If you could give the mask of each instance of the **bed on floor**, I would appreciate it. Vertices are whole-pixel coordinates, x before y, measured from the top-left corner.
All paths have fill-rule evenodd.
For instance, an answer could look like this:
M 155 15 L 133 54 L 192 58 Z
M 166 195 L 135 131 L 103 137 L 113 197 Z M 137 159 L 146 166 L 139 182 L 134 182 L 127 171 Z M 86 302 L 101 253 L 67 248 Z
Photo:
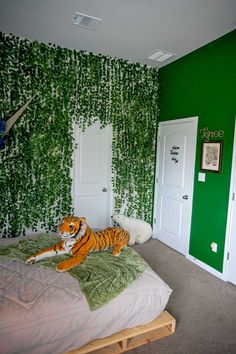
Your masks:
M 10 255 L 4 253 L 1 246 L 0 259 L 0 346 L 2 354 L 43 354 L 62 353 L 75 350 L 82 347 L 91 341 L 110 336 L 117 332 L 138 326 L 139 332 L 146 332 L 158 327 L 158 323 L 163 323 L 163 319 L 168 322 L 168 317 L 159 318 L 159 322 L 154 324 L 150 328 L 144 327 L 160 315 L 167 316 L 167 312 L 163 313 L 172 291 L 166 283 L 147 265 L 140 268 L 140 272 L 134 275 L 134 280 L 124 286 L 123 290 L 118 289 L 118 294 L 107 299 L 108 282 L 101 287 L 97 286 L 104 281 L 100 273 L 98 279 L 93 279 L 89 264 L 92 254 L 86 259 L 84 273 L 79 274 L 81 282 L 69 273 L 58 273 L 52 268 L 45 265 L 26 265 L 17 253 L 19 249 L 13 247 Z M 106 341 L 93 344 L 85 352 L 117 342 L 126 345 L 120 338 L 134 337 L 136 333 L 124 333 L 118 338 L 111 337 Z M 127 246 L 127 251 L 122 252 L 129 265 L 131 274 L 133 271 L 133 249 Z M 113 273 L 109 281 L 116 287 L 116 280 L 126 267 L 117 269 L 117 273 Z M 96 293 L 98 294 L 95 305 L 89 296 Z M 89 283 L 90 295 L 86 292 L 86 283 Z M 112 262 L 116 262 L 120 257 L 112 257 Z M 107 268 L 110 264 L 105 264 L 104 269 L 105 273 Z M 103 264 L 96 269 L 103 270 Z M 173 332 L 174 328 L 172 320 L 172 328 L 168 327 Z M 99 300 L 104 297 L 102 305 Z M 122 274 L 122 279 L 127 277 Z M 108 262 L 106 257 L 104 262 Z

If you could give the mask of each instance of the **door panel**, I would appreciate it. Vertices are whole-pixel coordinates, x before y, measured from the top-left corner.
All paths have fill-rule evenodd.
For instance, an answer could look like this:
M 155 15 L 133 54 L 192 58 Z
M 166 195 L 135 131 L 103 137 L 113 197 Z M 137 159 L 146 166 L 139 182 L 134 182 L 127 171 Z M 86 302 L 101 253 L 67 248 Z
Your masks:
M 157 198 L 156 215 L 156 237 L 171 247 L 183 254 L 188 255 L 191 220 L 193 185 L 195 158 L 196 140 L 197 122 L 197 118 L 191 118 L 160 123 L 158 159 L 159 157 L 158 172 Z
M 164 137 L 164 144 L 165 154 L 163 166 L 163 177 L 162 184 L 164 185 L 176 187 L 183 188 L 184 184 L 184 168 L 185 156 L 184 156 L 186 149 L 186 136 L 182 133 L 178 133 L 174 134 L 171 134 Z
M 74 211 L 75 215 L 87 217 L 86 218 L 90 227 L 95 228 L 102 229 L 109 225 L 110 205 L 110 153 L 111 145 L 110 143 L 111 129 L 110 125 L 100 130 L 100 126 L 97 121 L 95 124 L 89 127 L 83 133 L 76 125 L 75 130 L 75 141 L 78 147 L 75 151 L 74 160 Z
M 173 237 L 178 238 L 176 239 L 180 238 L 181 229 L 182 211 L 182 204 L 175 200 L 168 198 L 162 197 L 162 200 L 160 214 L 160 229 L 168 233 Z M 170 215 L 172 220 L 170 221 Z
M 80 144 L 79 142 L 80 150 L 80 164 L 84 167 L 80 169 L 80 184 L 95 184 L 99 183 L 100 175 L 101 177 L 100 164 L 100 156 L 102 148 L 102 144 L 100 132 L 88 131 L 80 134 Z

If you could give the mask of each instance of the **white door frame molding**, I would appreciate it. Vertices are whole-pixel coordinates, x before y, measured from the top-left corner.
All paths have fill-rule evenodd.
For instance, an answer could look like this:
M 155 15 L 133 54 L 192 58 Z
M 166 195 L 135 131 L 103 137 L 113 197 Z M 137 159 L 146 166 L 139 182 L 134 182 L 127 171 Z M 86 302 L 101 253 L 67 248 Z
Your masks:
M 108 128 L 108 158 L 107 181 L 107 197 L 106 220 L 106 225 L 108 226 L 112 226 L 112 221 L 111 217 L 113 209 L 113 198 L 112 181 L 111 176 L 112 178 L 112 170 L 111 166 L 112 160 L 112 126 L 110 125 L 105 128 Z M 73 154 L 72 160 L 73 158 L 73 165 L 71 169 L 72 186 L 72 190 L 71 192 L 72 194 L 73 208 L 75 208 L 75 203 L 76 185 L 75 187 L 77 173 L 76 168 L 76 164 L 80 163 L 79 162 L 78 159 L 79 153 L 78 155 L 76 147 L 77 148 L 79 136 L 80 129 L 76 123 L 74 123 L 73 126 L 73 135 L 74 139 Z
M 228 204 L 227 223 L 226 227 L 225 244 L 224 256 L 223 267 L 223 280 L 228 281 L 228 255 L 230 251 L 230 239 L 232 236 L 232 220 L 233 216 L 236 217 L 236 216 L 233 215 L 233 196 L 236 197 L 235 192 L 236 194 L 236 116 L 235 118 L 234 138 L 233 147 L 232 163 L 231 170 L 231 178 L 230 182 L 229 199 Z
M 153 222 L 153 226 L 154 238 L 157 238 L 157 225 L 156 221 L 157 215 L 157 204 L 156 202 L 158 197 L 157 193 L 158 181 L 159 171 L 160 149 L 160 127 L 162 126 L 175 124 L 179 124 L 192 122 L 194 123 L 194 127 L 195 133 L 193 139 L 194 137 L 194 147 L 195 145 L 193 160 L 194 162 L 193 167 L 190 172 L 191 180 L 192 181 L 191 186 L 191 192 L 190 190 L 191 195 L 193 195 L 194 183 L 195 163 L 196 153 L 197 131 L 198 123 L 198 118 L 196 115 L 195 117 L 183 118 L 173 120 L 163 121 L 159 123 L 159 129 L 157 139 L 157 144 L 156 165 L 156 177 L 155 182 L 154 203 Z M 191 227 L 189 231 L 189 236 L 187 241 L 188 243 L 188 251 L 189 249 L 190 235 Z M 189 255 L 189 250 L 188 252 L 185 256 Z

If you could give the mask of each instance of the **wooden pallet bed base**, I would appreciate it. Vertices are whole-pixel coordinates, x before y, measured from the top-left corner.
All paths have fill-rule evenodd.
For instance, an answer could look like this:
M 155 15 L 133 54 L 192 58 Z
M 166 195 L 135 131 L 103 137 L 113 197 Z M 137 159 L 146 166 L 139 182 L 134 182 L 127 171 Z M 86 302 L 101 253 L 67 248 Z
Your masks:
M 134 348 L 170 335 L 174 333 L 175 331 L 176 320 L 166 311 L 164 311 L 155 319 L 147 324 L 128 329 L 125 329 L 110 336 L 100 339 L 95 340 L 76 350 L 70 351 L 64 354 L 86 354 L 90 353 L 95 354 L 117 354 L 125 352 Z

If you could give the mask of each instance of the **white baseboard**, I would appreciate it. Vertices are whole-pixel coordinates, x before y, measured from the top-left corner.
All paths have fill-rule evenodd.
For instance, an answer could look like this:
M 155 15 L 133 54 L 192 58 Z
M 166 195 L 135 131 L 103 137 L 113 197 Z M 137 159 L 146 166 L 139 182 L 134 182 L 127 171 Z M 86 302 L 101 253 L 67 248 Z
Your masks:
M 197 265 L 220 279 L 225 281 L 225 279 L 223 273 L 220 272 L 209 266 L 203 262 L 192 256 L 188 254 L 188 255 L 185 256 L 186 258 Z

